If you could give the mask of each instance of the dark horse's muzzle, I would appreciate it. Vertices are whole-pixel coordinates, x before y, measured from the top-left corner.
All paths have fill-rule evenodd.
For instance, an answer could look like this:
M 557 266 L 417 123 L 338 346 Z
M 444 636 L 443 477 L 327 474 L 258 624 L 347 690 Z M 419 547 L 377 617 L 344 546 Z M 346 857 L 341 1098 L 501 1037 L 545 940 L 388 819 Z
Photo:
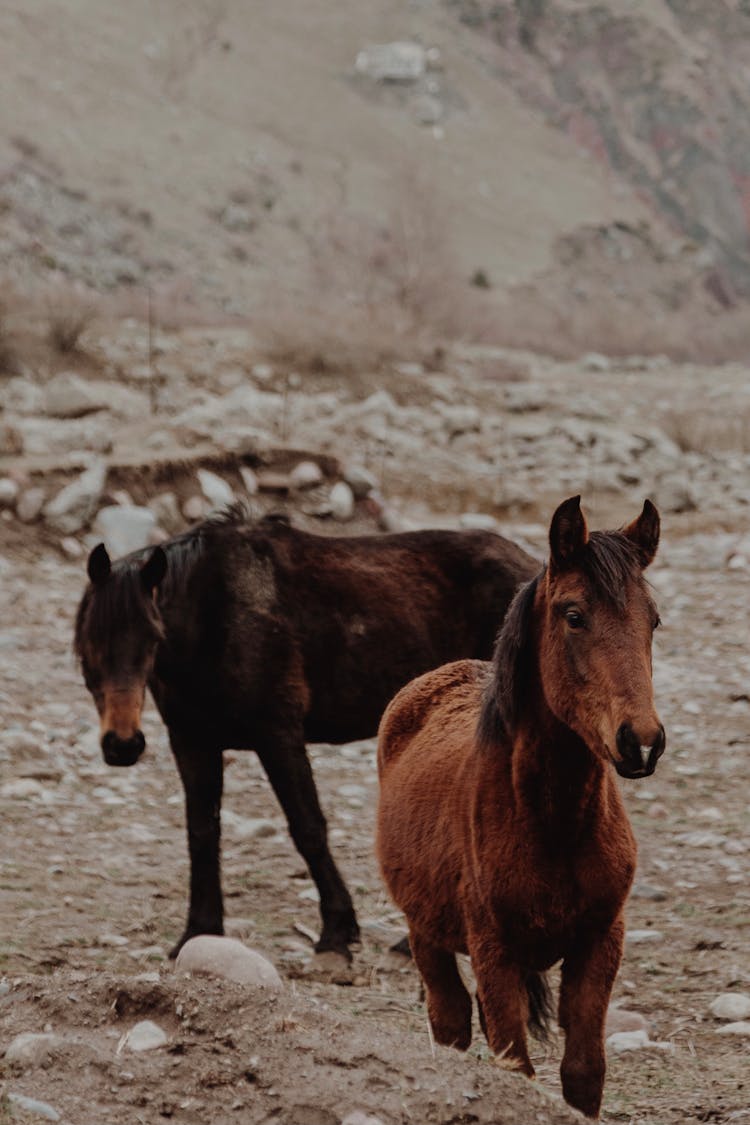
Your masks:
M 130 739 L 121 739 L 111 730 L 104 734 L 101 740 L 101 745 L 105 762 L 111 766 L 123 767 L 135 764 L 145 749 L 145 737 L 139 729 Z
M 653 775 L 658 760 L 664 752 L 666 741 L 664 728 L 660 725 L 654 742 L 649 746 L 642 745 L 634 730 L 629 724 L 623 723 L 618 730 L 616 739 L 617 749 L 622 759 L 615 762 L 615 767 L 618 774 L 625 778 L 634 779 Z

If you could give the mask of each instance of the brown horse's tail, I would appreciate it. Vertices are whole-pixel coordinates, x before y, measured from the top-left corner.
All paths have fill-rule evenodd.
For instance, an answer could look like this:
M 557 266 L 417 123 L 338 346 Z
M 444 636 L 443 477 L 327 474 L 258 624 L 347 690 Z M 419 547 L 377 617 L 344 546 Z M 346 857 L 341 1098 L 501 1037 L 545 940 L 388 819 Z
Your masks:
M 529 1009 L 528 1026 L 534 1037 L 542 1041 L 548 1041 L 553 1010 L 552 994 L 545 974 L 536 972 L 528 972 L 524 982 L 527 993 Z

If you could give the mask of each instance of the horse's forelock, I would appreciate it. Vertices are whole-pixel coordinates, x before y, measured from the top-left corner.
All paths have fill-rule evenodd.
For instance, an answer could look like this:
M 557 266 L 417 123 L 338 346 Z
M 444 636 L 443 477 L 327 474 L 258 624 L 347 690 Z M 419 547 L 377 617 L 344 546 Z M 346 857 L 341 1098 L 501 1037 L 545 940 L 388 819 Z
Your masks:
M 589 539 L 578 560 L 580 568 L 596 593 L 620 609 L 624 608 L 628 585 L 641 577 L 642 569 L 636 545 L 620 531 L 595 531 L 590 534 Z
M 95 587 L 89 587 L 84 594 L 78 607 L 74 635 L 74 650 L 78 658 L 82 658 L 84 649 L 106 653 L 111 647 L 113 638 L 121 634 L 123 629 L 136 622 L 143 622 L 157 640 L 164 636 L 164 628 L 160 613 L 149 591 L 144 588 L 140 572 L 140 564 L 128 560 L 116 564 L 106 581 Z
M 514 730 L 520 713 L 529 675 L 529 651 L 532 609 L 542 572 L 518 590 L 510 606 L 496 641 L 493 659 L 493 673 L 485 690 L 477 728 L 478 748 L 491 749 L 501 738 Z

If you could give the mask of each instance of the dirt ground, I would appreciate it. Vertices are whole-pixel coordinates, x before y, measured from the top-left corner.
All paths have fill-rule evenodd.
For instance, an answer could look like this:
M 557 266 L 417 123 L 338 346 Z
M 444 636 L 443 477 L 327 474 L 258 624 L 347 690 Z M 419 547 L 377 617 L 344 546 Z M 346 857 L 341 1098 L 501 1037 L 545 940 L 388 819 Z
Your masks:
M 44 1100 L 71 1123 L 247 1120 L 332 1125 L 354 1109 L 378 1114 L 384 1121 L 568 1121 L 575 1117 L 542 1092 L 559 1093 L 560 1041 L 535 1050 L 537 1086 L 491 1067 L 484 1042 L 477 1038 L 466 1058 L 440 1048 L 432 1055 L 416 970 L 387 950 L 404 929 L 378 878 L 372 846 L 376 785 L 373 741 L 310 750 L 335 853 L 354 896 L 364 937 L 350 971 L 316 965 L 310 942 L 319 927 L 315 891 L 292 845 L 260 766 L 252 754 L 227 754 L 223 873 L 229 931 L 271 958 L 287 981 L 281 999 L 260 1001 L 235 987 L 177 977 L 165 955 L 184 924 L 188 873 L 180 786 L 158 716 L 151 708 L 143 721 L 150 749 L 136 768 L 121 773 L 105 767 L 98 748 L 95 715 L 71 656 L 72 619 L 82 584 L 82 564 L 64 563 L 56 553 L 20 551 L 0 559 L 0 704 L 4 715 L 0 853 L 0 1033 L 3 1047 L 18 1033 L 50 1031 L 64 1035 L 66 1046 L 37 1068 L 3 1070 L 4 1091 Z M 615 1003 L 644 1014 L 657 1047 L 610 1056 L 603 1120 L 664 1125 L 704 1122 L 750 1122 L 746 1039 L 721 1034 L 707 1007 L 718 993 L 750 987 L 748 789 L 750 722 L 747 637 L 748 571 L 725 567 L 730 534 L 706 527 L 693 515 L 668 519 L 652 576 L 663 620 L 654 645 L 657 703 L 668 734 L 667 752 L 652 779 L 622 783 L 641 851 L 637 881 L 626 912 L 630 939 L 614 993 Z M 169 1047 L 141 1055 L 116 1050 L 122 1035 L 140 1018 L 152 1018 L 168 1031 Z M 544 527 L 527 523 L 516 529 L 540 554 L 544 548 Z

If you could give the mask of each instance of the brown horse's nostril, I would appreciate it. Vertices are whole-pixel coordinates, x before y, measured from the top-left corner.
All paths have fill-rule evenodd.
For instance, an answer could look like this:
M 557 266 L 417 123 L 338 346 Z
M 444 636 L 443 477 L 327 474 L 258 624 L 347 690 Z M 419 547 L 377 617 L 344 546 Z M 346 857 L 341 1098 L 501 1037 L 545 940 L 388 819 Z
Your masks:
M 621 760 L 616 763 L 616 769 L 620 776 L 631 778 L 648 776 L 653 773 L 659 758 L 664 751 L 666 740 L 664 728 L 660 725 L 653 741 L 649 744 L 643 744 L 629 723 L 623 723 L 617 731 L 616 744 Z
M 102 736 L 101 745 L 106 764 L 114 766 L 129 766 L 136 762 L 145 748 L 145 737 L 139 729 L 130 739 L 120 739 L 114 731 L 110 730 Z

